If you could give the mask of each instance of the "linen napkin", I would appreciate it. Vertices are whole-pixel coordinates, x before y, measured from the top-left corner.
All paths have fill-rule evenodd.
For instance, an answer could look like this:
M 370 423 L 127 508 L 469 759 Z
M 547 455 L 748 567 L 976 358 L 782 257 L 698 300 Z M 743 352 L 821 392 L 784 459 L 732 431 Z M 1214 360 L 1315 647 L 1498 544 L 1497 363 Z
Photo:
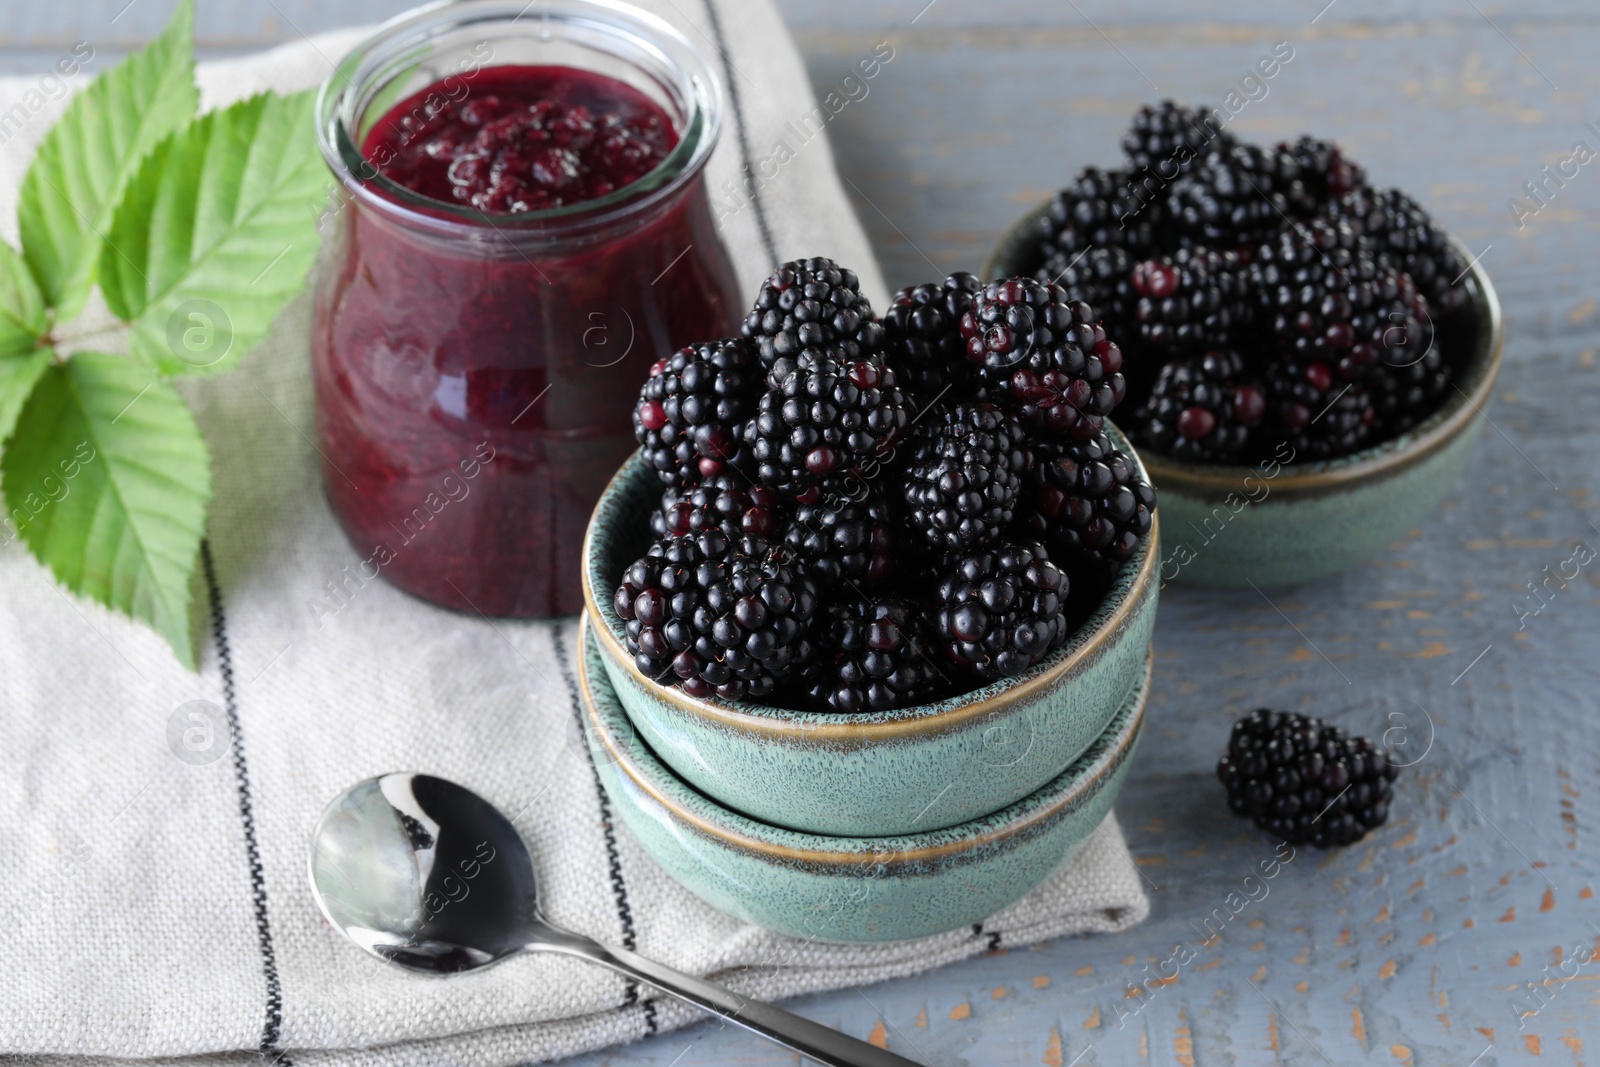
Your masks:
M 1080 855 L 1024 900 L 981 925 L 917 942 L 840 947 L 783 938 L 715 912 L 666 877 L 612 819 L 576 725 L 575 622 L 492 622 L 435 609 L 381 582 L 349 582 L 358 561 L 324 502 L 318 470 L 307 354 L 309 299 L 299 299 L 236 373 L 184 384 L 215 456 L 215 495 L 201 577 L 211 630 L 199 673 L 186 673 L 154 633 L 63 591 L 15 542 L 0 548 L 0 922 L 0 1056 L 74 1065 L 135 1058 L 154 1063 L 509 1064 L 560 1057 L 683 1025 L 698 1013 L 579 961 L 530 954 L 485 971 L 446 978 L 412 974 L 369 958 L 324 924 L 306 884 L 307 835 L 330 798 L 360 778 L 397 769 L 428 771 L 466 784 L 511 814 L 536 854 L 544 900 L 554 921 L 767 999 L 864 984 L 1059 935 L 1125 930 L 1149 909 L 1114 817 L 1108 818 Z M 731 106 L 708 181 L 746 293 L 782 259 L 825 254 L 856 268 L 875 307 L 885 307 L 885 287 L 835 172 L 826 135 L 798 136 L 814 104 L 860 108 L 859 92 L 814 98 L 800 59 L 768 0 L 644 0 L 721 63 Z M 256 57 L 200 65 L 203 108 L 212 108 L 261 90 L 312 87 L 363 34 L 356 30 L 309 39 Z M 35 143 L 61 108 L 53 103 L 0 149 L 0 230 L 14 243 L 16 190 Z M 33 88 L 31 79 L 0 80 L 0 107 Z M 893 42 L 862 41 L 891 79 Z

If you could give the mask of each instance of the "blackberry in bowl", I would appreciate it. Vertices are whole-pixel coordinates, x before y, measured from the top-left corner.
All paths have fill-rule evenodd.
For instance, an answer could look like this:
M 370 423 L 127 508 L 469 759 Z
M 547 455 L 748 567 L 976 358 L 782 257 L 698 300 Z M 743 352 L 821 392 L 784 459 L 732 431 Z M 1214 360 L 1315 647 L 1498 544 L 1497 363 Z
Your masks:
M 860 835 L 923 832 L 993 813 L 1049 783 L 1100 736 L 1148 668 L 1158 557 L 1154 491 L 1130 444 L 1107 418 L 1127 397 L 1121 348 L 1095 308 L 1052 282 L 1020 276 L 985 286 L 966 271 L 900 290 L 880 321 L 854 272 L 829 259 L 786 262 L 764 282 L 739 338 L 699 342 L 659 362 L 634 407 L 641 448 L 602 494 L 583 547 L 586 615 L 608 679 L 638 730 L 668 766 L 717 801 L 768 822 L 806 832 Z M 1108 224 L 1103 174 L 1082 189 L 1090 203 L 1067 212 L 1084 227 Z M 1408 396 L 1413 383 L 1398 380 L 1386 396 Z
M 1170 104 L 1141 111 L 1126 141 L 1135 161 L 1174 151 L 1187 166 L 1149 207 L 1163 213 L 1151 246 L 1136 255 L 1120 249 L 1062 247 L 1061 197 L 1032 210 L 1003 235 L 981 274 L 987 280 L 1023 274 L 1061 282 L 1069 297 L 1102 296 L 1105 330 L 1121 344 L 1132 405 L 1117 408 L 1157 489 L 1172 537 L 1163 547 L 1161 579 L 1225 586 L 1289 585 L 1337 573 L 1370 558 L 1425 519 L 1459 480 L 1485 420 L 1501 361 L 1502 325 L 1498 298 L 1482 267 L 1405 193 L 1372 187 L 1368 173 L 1332 143 L 1308 137 L 1258 151 L 1225 134 L 1209 139 L 1207 154 L 1179 152 L 1179 135 L 1206 128 L 1203 114 Z M 1270 215 L 1236 195 L 1251 184 L 1261 186 Z
M 1018 575 L 1027 603 L 1014 611 L 994 614 L 1012 644 L 1019 628 L 1033 627 L 1028 664 L 1008 660 L 1009 675 L 954 659 L 903 607 L 908 598 L 921 605 L 935 594 L 912 553 L 897 564 L 906 573 L 879 586 L 864 578 L 841 578 L 831 591 L 819 591 L 814 622 L 803 644 L 785 649 L 794 668 L 768 695 L 750 696 L 750 688 L 764 689 L 773 651 L 732 678 L 747 685 L 743 699 L 697 693 L 680 683 L 670 643 L 642 670 L 629 639 L 643 585 L 618 612 L 617 593 L 640 562 L 670 551 L 660 544 L 650 522 L 661 514 L 661 482 L 641 455 L 630 458 L 603 492 L 583 547 L 586 618 L 607 678 L 645 743 L 676 774 L 715 801 L 760 821 L 813 833 L 856 835 L 918 833 L 984 816 L 1033 793 L 1058 775 L 1097 738 L 1146 674 L 1159 587 L 1154 516 L 1101 595 L 1073 598 L 1078 586 L 1046 573 L 1029 577 L 1026 566 L 999 568 L 1007 548 L 980 547 L 999 571 Z M 645 598 L 648 619 L 666 618 L 670 611 L 689 620 L 677 640 L 693 650 L 750 633 L 696 608 L 709 602 L 699 563 L 684 561 L 681 583 L 699 598 Z M 746 591 L 766 579 L 748 537 L 734 550 L 741 553 L 737 575 L 723 566 L 708 576 L 737 613 L 736 576 Z M 1127 475 L 1149 488 L 1129 442 L 1107 423 L 1103 435 L 1132 466 Z M 700 541 L 729 543 L 718 519 L 700 519 Z M 868 634 L 878 612 L 895 623 L 875 636 Z M 1051 610 L 1040 594 L 1062 595 L 1065 602 Z M 841 622 L 838 604 L 857 605 Z M 988 623 L 976 640 L 992 639 Z

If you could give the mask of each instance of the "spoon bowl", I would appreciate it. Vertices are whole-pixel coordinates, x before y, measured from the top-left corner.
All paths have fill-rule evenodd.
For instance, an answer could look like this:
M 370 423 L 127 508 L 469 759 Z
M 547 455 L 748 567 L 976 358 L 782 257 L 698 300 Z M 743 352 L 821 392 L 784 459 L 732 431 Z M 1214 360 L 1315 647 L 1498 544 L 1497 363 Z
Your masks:
M 316 825 L 310 856 L 310 875 L 317 899 L 327 919 L 369 953 L 414 969 L 454 973 L 483 966 L 518 952 L 538 937 L 544 924 L 538 915 L 536 882 L 531 856 L 516 829 L 491 803 L 451 781 L 423 774 L 391 774 L 358 783 L 330 805 Z

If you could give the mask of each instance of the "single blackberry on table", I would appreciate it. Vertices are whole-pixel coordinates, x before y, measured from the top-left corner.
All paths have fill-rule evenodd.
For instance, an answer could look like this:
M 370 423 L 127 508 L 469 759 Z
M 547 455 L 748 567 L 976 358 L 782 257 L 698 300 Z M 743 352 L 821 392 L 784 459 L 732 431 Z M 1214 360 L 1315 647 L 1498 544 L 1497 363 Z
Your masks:
M 810 348 L 793 357 L 777 358 L 768 374 L 768 388 L 742 433 L 760 481 L 791 500 L 816 503 L 828 492 L 846 492 L 852 481 L 870 479 L 872 465 L 886 457 L 910 421 L 909 409 L 892 369 L 878 359 L 851 359 L 838 350 Z
M 1246 451 L 1253 432 L 1262 423 L 1267 407 L 1266 394 L 1259 380 L 1247 373 L 1245 359 L 1233 349 L 1211 349 L 1198 356 L 1181 357 L 1163 367 L 1148 399 L 1134 416 L 1133 429 L 1139 441 L 1164 455 L 1210 463 L 1225 462 Z
M 1108 434 L 1102 433 L 1087 441 L 1055 441 L 1038 443 L 1035 466 L 1029 477 L 1019 527 L 1029 537 L 1045 543 L 1054 560 L 1063 565 L 1076 559 L 1115 567 L 1131 558 L 1151 529 L 1157 500 L 1153 488 L 1140 475 L 1131 455 L 1115 447 Z
M 1168 195 L 1166 222 L 1181 245 L 1229 250 L 1253 247 L 1279 227 L 1285 219 L 1292 199 L 1298 203 L 1308 201 L 1291 161 L 1286 168 L 1276 154 L 1248 144 L 1233 144 L 1208 152 L 1200 162 L 1173 183 Z
M 762 378 L 751 344 L 741 338 L 691 345 L 652 365 L 633 412 L 633 427 L 646 463 L 667 486 L 686 486 L 724 472 L 730 463 L 739 462 L 741 424 L 754 412 Z
M 873 585 L 886 581 L 895 569 L 896 528 L 893 511 L 881 483 L 862 483 L 859 498 L 798 504 L 782 535 L 782 544 L 824 591 L 845 582 Z
M 1326 362 L 1291 359 L 1276 362 L 1269 367 L 1266 383 L 1268 408 L 1263 436 L 1285 442 L 1293 448 L 1296 460 L 1322 460 L 1345 455 L 1364 447 L 1372 438 L 1378 416 L 1371 396 L 1364 384 L 1340 381 Z
M 814 710 L 848 713 L 888 710 L 927 702 L 937 698 L 947 684 L 931 654 L 931 645 L 923 634 L 918 608 L 909 599 L 889 594 L 861 596 L 851 594 L 822 611 L 814 626 L 815 655 L 798 680 L 808 703 Z
M 827 258 L 816 257 L 784 263 L 763 283 L 741 329 L 744 336 L 756 342 L 763 367 L 770 367 L 776 358 L 797 356 L 804 349 L 830 345 L 848 359 L 857 359 L 880 352 L 884 333 L 875 319 L 869 300 L 860 292 L 858 275 Z
M 659 507 L 650 517 L 651 531 L 658 537 L 688 536 L 716 530 L 734 542 L 745 536 L 776 540 L 785 521 L 785 510 L 774 491 L 737 472 L 719 474 L 689 487 L 669 487 L 664 491 Z
M 924 418 L 914 429 L 909 441 L 908 458 L 898 484 L 907 509 L 906 528 L 919 533 L 936 557 L 948 557 L 998 541 L 1014 518 L 1014 508 L 1031 460 L 1024 427 L 1016 416 L 990 403 L 960 404 Z
M 1218 762 L 1217 773 L 1225 788 L 1230 811 L 1253 819 L 1258 827 L 1291 844 L 1311 844 L 1320 848 L 1353 844 L 1386 822 L 1399 768 L 1370 738 L 1348 736 L 1347 731 L 1306 715 L 1262 708 L 1234 722 L 1227 752 Z
M 1168 99 L 1155 106 L 1144 105 L 1135 114 L 1122 142 L 1123 151 L 1130 161 L 1134 184 L 1159 199 L 1163 186 L 1191 170 L 1209 150 L 1226 148 L 1234 143 L 1233 137 L 1223 130 L 1214 108 L 1189 108 Z
M 1069 259 L 1088 248 L 1120 247 L 1134 253 L 1145 253 L 1154 248 L 1156 223 L 1160 209 L 1143 210 L 1143 202 L 1136 197 L 1127 171 L 1086 167 L 1071 184 L 1055 193 L 1039 223 L 1043 248 L 1047 254 L 1063 254 Z
M 1293 142 L 1280 142 L 1275 150 L 1280 157 L 1287 157 L 1298 169 L 1299 177 L 1309 200 L 1292 205 L 1302 210 L 1320 211 L 1336 200 L 1366 185 L 1366 173 L 1362 167 L 1343 153 L 1337 144 L 1306 135 Z
M 919 410 L 937 401 L 948 389 L 960 389 L 965 383 L 968 371 L 960 323 L 983 284 L 971 273 L 959 272 L 946 278 L 942 284 L 932 282 L 900 289 L 881 320 L 886 336 L 884 359 L 894 370 L 900 387 L 913 399 Z
M 1137 338 L 1143 345 L 1167 354 L 1187 349 L 1223 345 L 1244 334 L 1255 314 L 1246 284 L 1243 266 L 1236 254 L 1189 247 L 1167 256 L 1154 257 L 1134 265 L 1130 280 L 1137 299 L 1131 315 Z
M 732 543 L 717 530 L 695 536 L 661 539 L 625 570 L 614 597 L 614 608 L 625 623 L 625 642 L 641 672 L 660 681 L 674 674 L 684 691 L 696 697 L 716 696 L 732 700 L 767 697 L 794 668 L 810 659 L 808 631 L 817 609 L 817 592 L 813 581 L 763 540 L 751 538 Z
M 1374 190 L 1366 187 L 1359 187 L 1331 204 L 1327 216 L 1348 221 L 1357 233 L 1371 241 L 1377 250 L 1410 275 L 1438 313 L 1449 314 L 1465 305 L 1467 291 L 1455 283 L 1466 270 L 1469 263 L 1443 229 L 1436 226 L 1426 210 L 1399 189 Z
M 1360 381 L 1378 363 L 1397 365 L 1413 362 L 1432 346 L 1434 335 L 1431 309 L 1409 274 L 1398 269 L 1368 240 L 1343 221 L 1318 219 L 1287 229 L 1259 248 L 1250 269 L 1260 317 L 1292 359 L 1328 363 L 1344 381 Z
M 1372 369 L 1363 383 L 1371 393 L 1376 415 L 1376 432 L 1386 437 L 1396 435 L 1410 429 L 1430 416 L 1437 410 L 1451 382 L 1451 369 L 1444 361 L 1438 348 L 1429 349 L 1422 358 L 1400 367 L 1382 363 Z
M 1003 543 L 982 548 L 959 558 L 943 573 L 936 587 L 929 621 L 930 635 L 948 661 L 988 682 L 1019 673 L 1035 665 L 1064 643 L 1069 633 L 1065 611 L 1069 585 L 1066 575 L 1052 562 L 1043 544 Z

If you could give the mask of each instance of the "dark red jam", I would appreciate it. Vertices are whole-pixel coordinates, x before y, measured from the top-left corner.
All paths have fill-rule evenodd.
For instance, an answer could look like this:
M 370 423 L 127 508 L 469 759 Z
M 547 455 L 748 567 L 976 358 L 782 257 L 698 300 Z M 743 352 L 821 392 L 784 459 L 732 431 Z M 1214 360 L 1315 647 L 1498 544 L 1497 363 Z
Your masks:
M 438 107 L 444 81 L 397 105 L 375 124 L 362 151 L 390 180 L 443 203 L 505 215 L 463 219 L 456 233 L 441 235 L 387 205 L 352 196 L 319 287 L 313 359 L 325 484 L 332 507 L 362 559 L 363 577 L 379 575 L 432 602 L 493 616 L 544 617 L 580 610 L 580 549 L 590 511 L 607 481 L 635 446 L 630 423 L 631 403 L 654 361 L 691 342 L 733 334 L 740 314 L 737 286 L 698 173 L 661 204 L 640 205 L 636 217 L 564 230 L 553 240 L 526 239 L 513 213 L 584 203 L 623 188 L 650 172 L 675 146 L 678 135 L 665 111 L 628 84 L 591 72 L 555 67 L 502 67 L 478 71 L 463 98 Z
M 644 177 L 668 156 L 679 140 L 668 115 L 648 97 L 609 77 L 563 67 L 498 67 L 480 71 L 457 101 L 440 94 L 430 108 L 427 91 L 390 111 L 368 134 L 362 151 L 391 181 L 433 199 L 466 203 L 484 212 L 513 213 L 544 210 L 601 198 Z

